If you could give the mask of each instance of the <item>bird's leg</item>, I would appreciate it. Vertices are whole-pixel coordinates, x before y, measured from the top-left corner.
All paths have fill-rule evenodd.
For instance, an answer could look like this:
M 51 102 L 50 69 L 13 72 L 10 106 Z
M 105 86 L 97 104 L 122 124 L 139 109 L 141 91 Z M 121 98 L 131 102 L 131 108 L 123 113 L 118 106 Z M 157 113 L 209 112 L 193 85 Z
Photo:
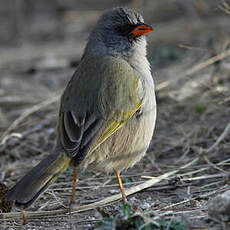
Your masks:
M 127 198 L 126 197 L 124 188 L 121 180 L 119 171 L 117 170 L 115 170 L 115 171 L 118 181 L 120 189 L 122 195 L 123 203 L 126 203 L 127 202 Z
M 77 170 L 75 166 L 74 168 L 74 174 L 73 179 L 72 190 L 72 194 L 70 204 L 70 212 L 71 214 L 71 209 L 73 204 L 75 204 L 75 196 L 76 188 L 77 174 Z
M 22 221 L 22 225 L 25 225 L 26 223 L 26 219 L 24 211 L 24 209 L 25 208 L 21 207 L 21 212 L 20 216 Z

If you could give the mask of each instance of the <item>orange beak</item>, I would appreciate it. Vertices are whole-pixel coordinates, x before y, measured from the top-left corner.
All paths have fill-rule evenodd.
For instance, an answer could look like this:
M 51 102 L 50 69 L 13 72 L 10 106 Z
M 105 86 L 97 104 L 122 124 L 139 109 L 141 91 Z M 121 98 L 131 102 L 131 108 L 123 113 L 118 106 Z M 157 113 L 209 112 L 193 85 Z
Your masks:
M 153 28 L 149 25 L 143 23 L 138 25 L 131 31 L 133 32 L 131 32 L 134 37 L 140 36 L 148 33 L 153 31 Z

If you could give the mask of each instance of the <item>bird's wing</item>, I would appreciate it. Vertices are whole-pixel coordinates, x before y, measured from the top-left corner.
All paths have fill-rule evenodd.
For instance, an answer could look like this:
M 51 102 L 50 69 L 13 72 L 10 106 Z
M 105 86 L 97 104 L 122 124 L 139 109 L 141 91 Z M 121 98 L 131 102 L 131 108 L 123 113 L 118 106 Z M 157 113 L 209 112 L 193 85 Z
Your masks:
M 136 112 L 141 106 L 142 100 L 139 96 L 138 87 L 140 83 L 131 66 L 125 61 L 117 58 L 105 56 L 105 57 L 87 59 L 82 61 L 67 87 L 62 97 L 59 118 L 58 130 L 59 142 L 70 157 L 75 157 L 79 163 L 83 160 L 87 153 L 95 149 L 109 137 L 123 126 Z

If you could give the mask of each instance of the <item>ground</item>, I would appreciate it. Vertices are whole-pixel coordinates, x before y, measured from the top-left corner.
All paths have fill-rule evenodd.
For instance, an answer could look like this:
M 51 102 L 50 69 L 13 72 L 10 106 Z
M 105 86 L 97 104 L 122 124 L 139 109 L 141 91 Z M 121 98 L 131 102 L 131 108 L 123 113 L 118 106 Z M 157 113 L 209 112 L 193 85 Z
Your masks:
M 211 200 L 219 194 L 230 189 L 229 181 L 230 127 L 230 35 L 230 11 L 229 2 L 211 0 L 207 1 L 201 0 L 186 1 L 178 0 L 172 1 L 168 0 L 162 1 L 142 0 L 144 1 L 125 1 L 125 5 L 137 8 L 144 15 L 145 21 L 154 27 L 154 32 L 148 35 L 148 55 L 156 87 L 158 110 L 156 129 L 148 152 L 144 158 L 132 168 L 122 173 L 124 187 L 137 191 L 139 185 L 149 181 L 151 185 L 128 196 L 132 214 L 137 213 L 148 222 L 161 221 L 169 225 L 177 221 L 179 227 L 154 227 L 150 229 L 228 229 L 230 223 L 208 216 L 208 208 Z M 38 0 L 36 5 L 30 0 L 13 1 L 0 4 L 0 15 L 1 21 L 0 36 L 0 181 L 10 187 L 30 169 L 51 152 L 55 143 L 55 131 L 60 95 L 77 66 L 90 30 L 103 10 L 117 5 L 121 5 L 121 1 L 101 1 L 95 6 L 89 1 L 44 1 Z M 121 210 L 121 201 L 114 198 L 114 194 L 120 194 L 115 175 L 106 175 L 95 172 L 83 172 L 78 176 L 75 213 L 70 216 L 66 210 L 71 195 L 72 169 L 68 169 L 29 209 L 29 215 L 25 229 L 94 229 L 96 224 L 107 218 L 114 218 Z M 11 213 L 0 215 L 0 226 L 4 229 L 17 229 L 21 224 L 18 218 L 18 210 L 13 208 Z M 153 183 L 154 177 L 165 176 L 159 183 Z M 98 227 L 98 229 L 115 229 L 111 227 Z M 103 205 L 97 202 L 104 199 Z

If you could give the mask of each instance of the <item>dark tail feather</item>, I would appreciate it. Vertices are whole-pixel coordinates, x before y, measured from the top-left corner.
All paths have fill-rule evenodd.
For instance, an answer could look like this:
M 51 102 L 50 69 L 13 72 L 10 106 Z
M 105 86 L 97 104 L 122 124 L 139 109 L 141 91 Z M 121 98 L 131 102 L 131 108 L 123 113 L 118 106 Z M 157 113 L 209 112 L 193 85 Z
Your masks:
M 58 176 L 68 168 L 71 159 L 64 154 L 52 154 L 43 160 L 23 177 L 19 182 L 17 182 L 15 186 L 9 190 L 5 198 L 5 199 L 10 200 L 15 200 L 15 205 L 21 207 L 25 208 L 31 205 L 46 188 L 57 179 Z

